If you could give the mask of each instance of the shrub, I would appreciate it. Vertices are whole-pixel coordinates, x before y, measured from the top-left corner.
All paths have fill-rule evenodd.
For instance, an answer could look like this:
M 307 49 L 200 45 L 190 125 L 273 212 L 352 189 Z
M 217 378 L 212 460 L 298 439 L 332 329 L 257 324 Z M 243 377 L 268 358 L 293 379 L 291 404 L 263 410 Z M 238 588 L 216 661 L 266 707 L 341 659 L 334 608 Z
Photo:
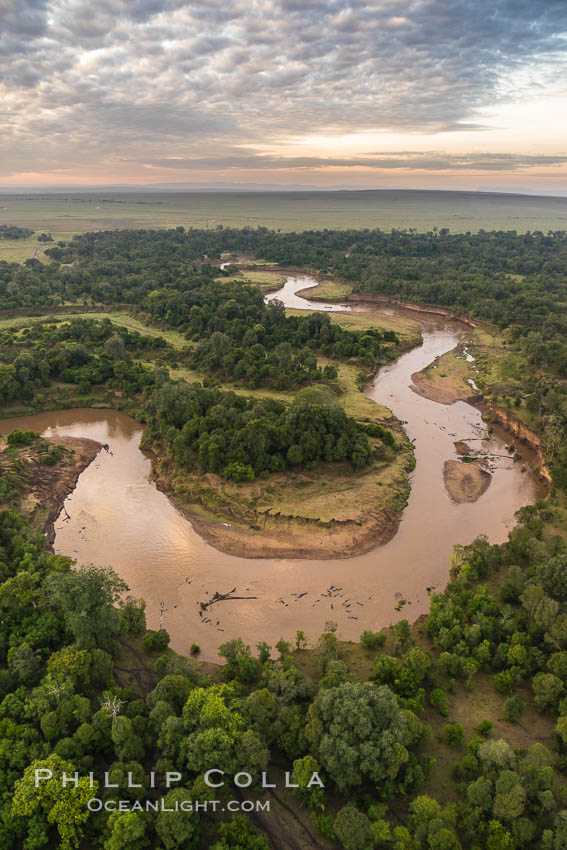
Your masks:
M 167 648 L 170 641 L 170 637 L 167 631 L 163 629 L 158 631 L 148 630 L 141 640 L 145 651 L 149 652 L 154 651 L 161 651 Z
M 512 696 L 506 700 L 503 707 L 505 719 L 511 723 L 517 723 L 519 720 L 525 704 L 523 699 L 518 696 Z
M 447 724 L 443 730 L 443 735 L 446 743 L 453 747 L 457 748 L 460 747 L 464 739 L 464 728 L 462 724 L 458 723 Z
M 28 446 L 32 444 L 35 439 L 40 435 L 33 431 L 23 431 L 19 429 L 16 429 L 10 433 L 7 438 L 7 444 L 10 446 Z
M 191 655 L 195 655 L 200 653 L 200 644 L 196 642 L 193 642 L 190 647 L 190 653 Z
M 253 481 L 255 478 L 255 474 L 251 465 L 247 464 L 242 464 L 237 462 L 233 462 L 226 466 L 223 471 L 223 477 L 234 481 L 238 483 L 245 481 Z
M 441 688 L 434 688 L 429 695 L 429 700 L 432 707 L 436 708 L 442 716 L 448 716 L 448 702 L 446 692 Z
M 493 727 L 493 725 L 491 721 L 487 719 L 483 719 L 475 728 L 475 731 L 484 737 L 488 737 Z
M 336 841 L 336 835 L 333 828 L 333 820 L 329 815 L 323 814 L 319 814 L 314 821 L 314 829 L 330 841 Z
M 372 650 L 383 647 L 386 642 L 387 637 L 385 631 L 374 632 L 367 628 L 360 636 L 360 643 L 365 649 Z

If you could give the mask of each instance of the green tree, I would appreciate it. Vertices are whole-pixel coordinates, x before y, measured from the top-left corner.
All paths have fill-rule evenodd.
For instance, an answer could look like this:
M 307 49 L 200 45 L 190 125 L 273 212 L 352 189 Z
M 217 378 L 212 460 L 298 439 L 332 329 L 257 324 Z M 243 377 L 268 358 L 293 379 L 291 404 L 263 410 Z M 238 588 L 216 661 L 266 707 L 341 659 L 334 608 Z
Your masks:
M 345 850 L 371 850 L 374 844 L 374 840 L 370 821 L 366 815 L 351 804 L 348 804 L 340 809 L 334 821 L 333 826 L 334 831 L 338 838 L 341 842 Z
M 104 850 L 123 850 L 128 847 L 128 850 L 143 850 L 149 846 L 150 842 L 147 833 L 147 828 L 143 818 L 139 813 L 133 812 L 120 812 L 116 811 L 111 814 L 108 821 L 109 837 L 104 843 Z
M 248 822 L 246 818 L 242 816 L 238 816 L 228 823 L 219 824 L 217 841 L 211 846 L 211 850 L 270 850 L 270 845 L 268 839 L 257 832 Z
M 550 673 L 544 673 L 542 672 L 535 675 L 532 680 L 532 687 L 534 695 L 534 701 L 538 708 L 544 710 L 548 708 L 555 708 L 564 693 L 564 686 L 561 680 L 556 676 Z
M 495 785 L 495 795 L 493 807 L 493 812 L 496 819 L 506 821 L 511 821 L 520 817 L 524 809 L 526 798 L 526 792 L 519 775 L 515 771 L 509 770 L 504 770 L 497 779 Z
M 192 800 L 192 795 L 187 789 L 179 787 L 171 790 L 164 796 L 164 809 L 173 809 L 177 806 L 177 811 L 160 811 L 157 817 L 155 826 L 157 834 L 166 850 L 175 850 L 179 848 L 185 850 L 199 846 L 199 836 L 195 817 L 190 810 L 183 810 L 181 806 L 190 804 Z
M 465 731 L 461 723 L 452 723 L 450 724 L 446 724 L 443 730 L 443 736 L 446 742 L 452 747 L 459 748 L 463 743 Z
M 315 755 L 341 791 L 345 791 L 368 780 L 378 785 L 387 780 L 394 780 L 402 767 L 409 759 L 408 747 L 415 742 L 415 737 L 391 690 L 385 686 L 379 687 L 370 683 L 347 683 L 320 691 L 309 709 L 306 735 Z
M 300 759 L 296 759 L 293 763 L 292 782 L 300 786 L 292 792 L 303 801 L 312 811 L 324 808 L 325 795 L 324 790 L 320 785 L 313 782 L 313 777 L 315 773 L 319 775 L 321 771 L 318 763 L 313 757 L 308 755 Z
M 26 818 L 25 822 L 32 828 L 34 815 L 41 814 L 45 823 L 56 826 L 59 833 L 61 850 L 71 850 L 78 847 L 83 831 L 83 826 L 89 817 L 87 806 L 88 801 L 96 796 L 97 782 L 93 783 L 93 788 L 89 788 L 89 778 L 80 777 L 76 788 L 73 784 L 63 786 L 62 778 L 63 772 L 70 776 L 76 772 L 76 766 L 54 754 L 43 760 L 36 760 L 25 769 L 23 777 L 16 782 L 12 801 L 11 810 L 14 817 Z M 44 772 L 37 775 L 45 777 L 47 781 L 42 781 L 35 785 L 36 770 Z
M 50 602 L 62 610 L 67 626 L 73 635 L 79 649 L 87 649 L 101 648 L 114 655 L 117 650 L 118 638 L 124 631 L 123 619 L 115 605 L 127 589 L 127 584 L 111 569 L 87 565 L 67 572 L 51 573 L 45 581 L 45 591 Z

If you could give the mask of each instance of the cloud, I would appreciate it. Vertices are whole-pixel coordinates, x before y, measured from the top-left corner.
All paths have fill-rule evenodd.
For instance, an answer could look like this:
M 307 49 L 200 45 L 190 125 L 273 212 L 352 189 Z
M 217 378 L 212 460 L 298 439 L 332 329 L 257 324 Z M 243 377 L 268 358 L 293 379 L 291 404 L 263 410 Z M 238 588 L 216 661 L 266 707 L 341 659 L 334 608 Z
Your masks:
M 541 85 L 530 71 L 549 65 L 556 77 L 566 70 L 567 4 L 562 0 L 361 0 L 208 0 L 204 3 L 181 0 L 27 0 L 0 0 L 0 95 L 3 122 L 0 147 L 5 175 L 24 167 L 32 171 L 48 151 L 53 169 L 96 166 L 127 160 L 142 165 L 202 169 L 208 160 L 226 168 L 310 168 L 301 157 L 293 165 L 245 154 L 237 146 L 269 144 L 290 136 L 369 131 L 428 134 L 474 127 L 481 109 L 518 97 L 506 81 L 523 69 L 526 87 Z M 383 168 L 459 168 L 523 168 L 528 161 L 482 154 L 457 160 L 441 156 L 369 157 L 358 165 Z
M 151 161 L 147 165 L 157 168 L 203 171 L 222 171 L 232 169 L 311 170 L 331 167 L 344 169 L 355 168 L 386 170 L 396 169 L 434 171 L 458 170 L 485 171 L 519 171 L 526 168 L 555 166 L 567 164 L 567 155 L 534 155 L 487 153 L 479 153 L 468 155 L 457 155 L 445 153 L 401 152 L 371 156 L 342 158 L 338 157 L 283 157 L 260 155 L 245 156 L 235 152 L 227 156 L 192 158 L 164 158 Z

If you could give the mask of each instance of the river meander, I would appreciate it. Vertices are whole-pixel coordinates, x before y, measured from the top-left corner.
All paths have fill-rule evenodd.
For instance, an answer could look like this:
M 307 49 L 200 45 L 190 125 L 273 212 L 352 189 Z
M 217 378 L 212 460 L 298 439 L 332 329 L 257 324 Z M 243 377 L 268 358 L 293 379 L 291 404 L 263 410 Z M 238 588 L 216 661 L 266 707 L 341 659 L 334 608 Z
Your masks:
M 367 391 L 369 396 L 393 409 L 415 441 L 416 467 L 411 476 L 412 492 L 397 533 L 389 543 L 349 560 L 294 560 L 248 559 L 225 554 L 208 545 L 150 480 L 151 461 L 138 449 L 143 427 L 127 415 L 113 410 L 76 409 L 1 420 L 0 429 L 4 434 L 17 427 L 31 428 L 48 436 L 56 434 L 88 437 L 110 445 L 81 475 L 65 506 L 69 519 L 62 513 L 56 523 L 55 550 L 83 562 L 111 566 L 127 581 L 132 594 L 147 600 L 147 621 L 150 628 L 158 627 L 160 599 L 165 603 L 164 625 L 171 635 L 173 648 L 186 654 L 192 641 L 200 642 L 203 659 L 216 660 L 218 644 L 240 635 L 253 646 L 263 639 L 273 645 L 282 635 L 290 640 L 301 627 L 313 640 L 321 633 L 327 620 L 334 620 L 343 639 L 357 639 L 364 628 L 377 629 L 405 616 L 412 621 L 428 609 L 428 587 L 443 588 L 449 574 L 449 557 L 455 543 L 467 543 L 483 532 L 493 542 L 502 542 L 513 525 L 515 510 L 538 499 L 543 491 L 535 476 L 521 469 L 532 460 L 529 451 L 519 448 L 525 460 L 497 459 L 490 488 L 474 503 L 455 504 L 447 494 L 442 477 L 443 461 L 457 458 L 453 441 L 487 438 L 487 428 L 476 408 L 461 401 L 447 407 L 422 397 L 410 390 L 410 376 L 468 337 L 467 326 L 443 318 L 420 315 L 424 343 L 380 371 Z M 268 297 L 280 297 L 289 306 L 321 309 L 323 305 L 302 301 L 294 293 L 314 283 L 304 276 L 290 277 L 282 290 Z M 216 603 L 201 619 L 199 602 L 236 587 L 238 595 L 256 598 Z M 483 445 L 496 455 L 505 455 L 506 434 L 497 429 Z M 401 613 L 395 610 L 400 596 L 408 601 Z

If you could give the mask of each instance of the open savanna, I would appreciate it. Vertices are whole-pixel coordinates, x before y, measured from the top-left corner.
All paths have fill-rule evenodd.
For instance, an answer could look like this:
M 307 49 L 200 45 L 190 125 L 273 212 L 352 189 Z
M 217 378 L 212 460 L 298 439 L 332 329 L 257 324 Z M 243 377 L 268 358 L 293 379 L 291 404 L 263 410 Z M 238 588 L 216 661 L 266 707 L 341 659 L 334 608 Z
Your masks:
M 0 194 L 0 224 L 13 224 L 51 232 L 56 239 L 65 238 L 65 234 L 117 228 L 167 228 L 179 226 L 199 228 L 214 228 L 220 225 L 240 228 L 261 226 L 288 231 L 352 228 L 413 228 L 423 231 L 446 227 L 455 232 L 486 230 L 555 230 L 567 228 L 567 198 L 483 193 L 398 190 L 357 191 L 195 192 L 121 191 Z

